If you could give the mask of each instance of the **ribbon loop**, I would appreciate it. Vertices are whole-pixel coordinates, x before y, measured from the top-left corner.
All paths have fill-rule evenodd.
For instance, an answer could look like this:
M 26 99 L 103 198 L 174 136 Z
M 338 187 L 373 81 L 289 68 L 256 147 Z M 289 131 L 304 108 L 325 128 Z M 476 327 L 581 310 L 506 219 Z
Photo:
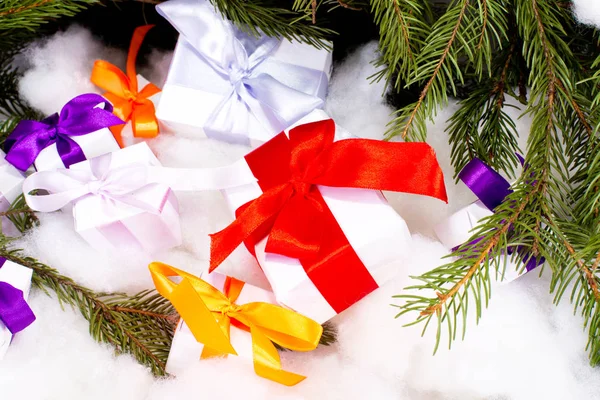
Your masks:
M 82 149 L 71 137 L 92 133 L 103 128 L 110 127 L 124 122 L 112 114 L 113 108 L 104 97 L 95 94 L 86 94 L 75 97 L 64 106 L 59 114 L 54 114 L 41 121 L 21 121 L 6 140 L 7 155 L 6 160 L 24 172 L 33 163 L 42 150 L 56 143 L 58 153 L 67 168 L 86 159 Z
M 315 259 L 321 250 L 323 212 L 327 207 L 316 185 L 386 190 L 427 195 L 447 201 L 442 172 L 431 147 L 424 143 L 393 143 L 362 139 L 348 139 L 334 142 L 335 125 L 332 119 L 298 126 L 290 131 L 289 140 L 283 133 L 246 156 L 246 160 L 251 167 L 263 192 L 261 196 L 251 202 L 227 228 L 211 236 L 211 272 L 239 245 L 260 234 L 259 239 L 268 235 L 266 251 L 302 260 Z
M 160 204 L 144 200 L 144 192 L 157 183 L 150 182 L 148 168 L 142 165 L 130 165 L 117 168 L 110 168 L 111 153 L 103 156 L 95 158 L 90 161 L 90 169 L 74 170 L 45 171 L 34 173 L 23 182 L 23 190 L 25 199 L 30 208 L 37 211 L 50 212 L 63 208 L 67 204 L 89 195 L 101 198 L 108 203 L 116 202 L 141 209 L 156 214 L 161 212 Z M 32 191 L 41 189 L 49 192 L 51 194 L 31 194 Z
M 237 354 L 229 339 L 230 324 L 234 322 L 250 332 L 252 337 L 254 366 L 255 371 L 258 375 L 282 384 L 292 386 L 303 380 L 303 376 L 283 370 L 279 356 L 273 342 L 290 349 L 300 351 L 309 351 L 316 348 L 322 334 L 322 327 L 314 321 L 292 311 L 270 303 L 256 302 L 239 305 L 234 302 L 244 286 L 243 282 L 227 277 L 223 293 L 203 280 L 183 271 L 159 262 L 149 264 L 150 272 L 158 292 L 172 303 L 192 332 L 197 341 L 205 345 L 201 358 L 220 355 Z M 174 283 L 169 277 L 178 277 L 183 278 L 179 284 Z
M 155 108 L 153 102 L 148 98 L 160 92 L 159 88 L 150 82 L 139 91 L 135 65 L 138 52 L 147 33 L 155 25 L 145 25 L 135 29 L 130 45 L 126 68 L 127 74 L 123 73 L 119 68 L 112 64 L 102 60 L 96 60 L 92 72 L 91 81 L 99 87 L 107 91 L 104 95 L 113 103 L 116 115 L 124 121 L 122 125 L 111 129 L 114 136 L 120 147 L 124 147 L 122 136 L 122 131 L 126 123 L 131 120 L 134 137 L 152 138 L 157 136 L 159 130 L 158 121 L 155 115 Z
M 23 291 L 18 289 L 6 282 L 0 282 L 0 319 L 12 334 L 15 334 L 23 330 L 34 322 L 36 318 L 33 312 L 24 297 Z M 0 269 L 6 261 L 5 258 L 0 257 Z
M 323 104 L 323 100 L 316 96 L 302 92 L 286 85 L 265 72 L 257 73 L 256 68 L 268 59 L 277 49 L 281 43 L 280 39 L 262 35 L 258 38 L 247 34 L 216 14 L 214 7 L 206 0 L 176 0 L 163 3 L 157 6 L 157 11 L 170 22 L 196 51 L 199 56 L 220 76 L 231 84 L 231 90 L 214 110 L 206 123 L 205 130 L 208 136 L 216 137 L 221 131 L 241 138 L 247 134 L 248 121 L 239 122 L 240 116 L 248 114 L 259 123 L 261 127 L 269 132 L 276 133 L 291 125 L 303 116 Z M 319 82 L 323 72 L 303 67 L 286 64 L 287 73 L 292 74 L 298 82 L 306 83 L 306 87 L 312 87 L 315 82 Z

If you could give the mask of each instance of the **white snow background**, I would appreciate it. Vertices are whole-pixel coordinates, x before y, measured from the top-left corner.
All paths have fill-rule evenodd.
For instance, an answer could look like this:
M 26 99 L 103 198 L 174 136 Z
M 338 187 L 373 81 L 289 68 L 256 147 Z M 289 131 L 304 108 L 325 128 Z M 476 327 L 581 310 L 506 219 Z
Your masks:
M 453 185 L 445 123 L 456 105 L 451 104 L 441 111 L 429 128 L 429 142 L 435 147 L 447 181 L 450 204 L 422 197 L 388 193 L 389 200 L 408 223 L 414 235 L 410 253 L 398 266 L 398 277 L 332 321 L 340 330 L 337 344 L 308 353 L 283 353 L 284 367 L 309 377 L 292 389 L 255 376 L 252 365 L 236 357 L 201 361 L 178 378 L 156 379 L 129 355 L 115 356 L 110 346 L 99 345 L 88 335 L 88 323 L 73 309 L 62 310 L 56 300 L 34 290 L 29 300 L 38 318 L 37 322 L 16 337 L 0 367 L 0 399 L 42 400 L 108 399 L 112 400 L 207 399 L 393 399 L 397 400 L 480 399 L 546 399 L 600 399 L 600 370 L 590 368 L 585 348 L 587 337 L 580 317 L 574 316 L 567 297 L 556 308 L 548 291 L 549 279 L 531 273 L 510 284 L 495 286 L 490 304 L 478 326 L 470 322 L 465 341 L 457 341 L 449 351 L 443 342 L 437 355 L 433 356 L 433 330 L 421 338 L 421 328 L 402 328 L 402 321 L 396 320 L 391 297 L 411 282 L 408 277 L 439 266 L 448 250 L 431 238 L 432 226 L 453 211 L 474 200 L 464 185 Z M 100 254 L 89 247 L 74 231 L 69 213 L 40 214 L 41 225 L 18 243 L 26 252 L 94 290 L 135 292 L 152 286 L 147 267 L 149 259 L 137 253 Z M 88 79 L 94 59 L 105 58 L 123 64 L 124 53 L 106 48 L 85 29 L 74 27 L 31 46 L 19 61 L 27 71 L 20 84 L 21 92 L 32 105 L 49 115 L 74 96 L 94 89 Z M 370 84 L 366 78 L 374 72 L 371 62 L 376 56 L 376 44 L 367 44 L 335 67 L 326 109 L 339 125 L 362 137 L 381 138 L 392 109 L 384 104 L 382 84 Z M 197 274 L 208 267 L 209 234 L 228 224 L 230 215 L 219 193 L 215 193 L 179 194 L 184 238 L 182 247 L 154 258 Z M 165 166 L 224 166 L 244 155 L 249 149 L 206 139 L 190 140 L 164 134 L 149 143 Z M 248 270 L 249 257 L 238 253 L 223 271 L 263 286 L 265 282 L 256 269 Z M 140 72 L 157 84 L 162 84 L 171 54 L 156 53 L 151 56 L 153 69 Z M 522 144 L 527 138 L 529 119 L 517 120 Z M 508 109 L 516 119 L 520 114 Z

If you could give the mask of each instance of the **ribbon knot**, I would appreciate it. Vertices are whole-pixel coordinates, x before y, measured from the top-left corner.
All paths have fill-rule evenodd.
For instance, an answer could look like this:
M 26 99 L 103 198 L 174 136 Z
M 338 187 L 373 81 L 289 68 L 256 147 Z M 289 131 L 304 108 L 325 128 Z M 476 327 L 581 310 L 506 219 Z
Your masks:
M 304 264 L 303 260 L 326 259 L 340 250 L 329 246 L 322 252 L 323 240 L 333 240 L 322 232 L 334 222 L 317 185 L 394 191 L 428 195 L 447 201 L 442 172 L 431 147 L 424 143 L 394 143 L 363 139 L 347 139 L 334 142 L 335 126 L 333 120 L 324 120 L 299 126 L 291 130 L 288 138 L 282 133 L 246 156 L 246 161 L 257 178 L 263 194 L 236 211 L 237 218 L 228 227 L 211 236 L 211 253 L 210 272 L 218 266 L 243 242 L 251 249 L 261 238 L 268 237 L 265 251 L 298 259 Z M 341 240 L 340 246 L 345 246 Z
M 161 90 L 153 84 L 149 83 L 139 90 L 136 70 L 135 66 L 137 55 L 146 34 L 155 25 L 146 25 L 136 28 L 133 34 L 127 60 L 126 75 L 115 65 L 102 60 L 96 61 L 92 71 L 91 80 L 95 85 L 107 91 L 103 95 L 114 104 L 114 113 L 126 123 L 131 120 L 134 137 L 150 138 L 157 137 L 159 130 L 158 121 L 156 117 L 154 104 L 149 98 Z M 123 147 L 122 131 L 125 125 L 121 124 L 120 126 L 114 127 L 111 130 L 117 142 Z
M 228 315 L 226 316 L 232 317 L 232 315 L 237 313 L 241 311 L 241 307 L 235 304 L 231 303 L 223 306 L 219 310 L 222 315 Z
M 6 160 L 24 172 L 33 163 L 42 150 L 56 143 L 58 153 L 67 169 L 73 164 L 86 160 L 83 149 L 71 138 L 88 134 L 103 128 L 110 127 L 124 122 L 112 114 L 112 107 L 105 98 L 96 94 L 85 94 L 76 97 L 69 101 L 62 109 L 60 114 L 56 113 L 39 122 L 29 120 L 21 121 L 6 140 L 7 155 Z
M 241 68 L 237 66 L 230 66 L 229 71 L 228 77 L 230 82 L 234 89 L 234 90 L 238 91 L 239 85 L 244 84 L 244 80 L 249 76 L 251 72 L 246 68 Z
M 100 180 L 93 180 L 87 184 L 87 189 L 91 195 L 99 195 L 105 183 L 104 181 Z
M 299 195 L 304 196 L 308 195 L 313 185 L 310 183 L 298 180 L 291 180 L 290 183 L 294 190 L 295 194 Z

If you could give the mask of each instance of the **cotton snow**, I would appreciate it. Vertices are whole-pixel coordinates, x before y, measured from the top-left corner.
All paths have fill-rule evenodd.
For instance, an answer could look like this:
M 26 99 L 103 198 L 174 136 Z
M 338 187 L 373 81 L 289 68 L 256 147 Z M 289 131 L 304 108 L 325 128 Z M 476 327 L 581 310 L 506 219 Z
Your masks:
M 408 195 L 387 194 L 391 203 L 407 221 L 414 235 L 410 253 L 397 264 L 397 277 L 332 321 L 339 329 L 338 344 L 309 353 L 283 352 L 283 366 L 309 377 L 291 389 L 257 377 L 248 361 L 234 358 L 201 361 L 178 377 L 156 379 L 128 355 L 115 356 L 109 346 L 99 345 L 89 336 L 87 321 L 67 306 L 63 312 L 56 300 L 34 290 L 30 300 L 39 320 L 16 338 L 0 368 L 0 392 L 3 398 L 42 399 L 112 399 L 145 400 L 208 398 L 215 399 L 395 399 L 417 400 L 448 399 L 600 399 L 600 379 L 598 371 L 589 367 L 585 346 L 587 338 L 580 317 L 574 315 L 566 299 L 556 308 L 548 291 L 548 275 L 538 279 L 537 270 L 510 284 L 494 286 L 490 306 L 477 326 L 470 321 L 464 341 L 457 341 L 449 351 L 444 343 L 433 357 L 434 332 L 429 330 L 423 339 L 419 328 L 403 328 L 410 319 L 395 319 L 396 309 L 389 304 L 400 301 L 391 297 L 411 283 L 410 277 L 439 266 L 448 250 L 431 238 L 433 224 L 474 199 L 465 186 L 452 180 L 446 121 L 456 107 L 453 103 L 441 111 L 433 124 L 428 124 L 430 142 L 436 150 L 446 177 L 450 204 Z M 120 250 L 109 255 L 96 252 L 74 232 L 72 216 L 67 211 L 40 216 L 40 225 L 16 244 L 27 254 L 39 259 L 94 290 L 134 292 L 151 286 L 146 255 Z M 106 48 L 86 30 L 75 27 L 32 45 L 24 54 L 26 70 L 19 89 L 25 98 L 44 113 L 55 112 L 74 95 L 96 90 L 88 80 L 94 59 L 103 58 L 122 64 L 125 54 Z M 326 109 L 339 124 L 360 137 L 382 138 L 392 109 L 384 103 L 384 85 L 366 80 L 375 72 L 370 62 L 376 58 L 376 44 L 369 43 L 335 67 Z M 155 258 L 196 274 L 208 268 L 209 234 L 225 226 L 233 218 L 219 193 L 179 194 L 184 244 Z M 207 139 L 189 140 L 168 133 L 148 142 L 165 167 L 208 167 L 226 165 L 242 157 L 249 149 Z M 253 259 L 242 251 L 229 260 L 223 271 L 263 287 L 266 283 Z M 151 57 L 154 68 L 142 72 L 156 84 L 162 84 L 171 54 L 155 52 Z M 517 120 L 521 143 L 526 141 L 529 119 Z M 578 9 L 593 2 L 576 1 Z M 515 119 L 521 112 L 509 110 Z

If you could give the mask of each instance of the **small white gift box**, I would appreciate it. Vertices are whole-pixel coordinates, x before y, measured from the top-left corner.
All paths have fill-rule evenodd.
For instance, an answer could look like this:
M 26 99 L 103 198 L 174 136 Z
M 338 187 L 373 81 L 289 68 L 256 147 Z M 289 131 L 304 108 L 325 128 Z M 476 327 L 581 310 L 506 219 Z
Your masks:
M 229 21 L 223 20 L 207 0 L 171 0 L 157 6 L 157 10 L 181 33 L 179 38 L 157 110 L 157 118 L 178 134 L 196 137 L 208 136 L 222 140 L 246 143 L 263 143 L 315 109 L 321 107 L 325 98 L 331 71 L 331 52 L 305 44 L 263 37 L 259 39 L 251 38 L 237 30 Z
M 13 131 L 7 138 L 5 143 L 7 150 L 6 160 L 22 171 L 33 172 L 33 167 L 39 171 L 45 171 L 61 169 L 78 162 L 117 150 L 119 147 L 108 127 L 120 124 L 121 120 L 112 114 L 112 107 L 108 100 L 97 94 L 90 93 L 77 96 L 65 104 L 59 113 L 55 113 L 41 121 L 26 120 L 19 122 Z
M 395 276 L 397 272 L 397 261 L 404 257 L 411 245 L 411 235 L 405 222 L 388 203 L 381 191 L 356 188 L 333 187 L 317 185 L 318 189 L 350 245 L 378 287 Z M 254 250 L 256 258 L 271 285 L 278 302 L 320 323 L 325 322 L 338 313 L 308 275 L 305 269 L 298 259 L 265 252 L 267 237 L 257 243 Z M 258 183 L 252 183 L 237 188 L 227 189 L 222 191 L 232 211 L 257 198 L 263 193 Z M 316 110 L 296 124 L 301 125 L 311 122 L 329 119 L 326 113 L 320 110 Z M 353 137 L 346 130 L 335 125 L 335 140 Z M 356 295 L 352 299 L 344 298 L 335 300 L 343 304 L 342 308 L 346 308 L 356 301 Z M 333 286 L 344 287 L 344 276 L 338 281 L 328 283 Z M 373 290 L 372 286 L 359 295 L 363 297 Z M 242 168 L 249 169 L 250 165 L 246 164 Z M 289 129 L 285 133 L 289 135 Z
M 90 245 L 99 250 L 109 251 L 119 247 L 136 248 L 151 253 L 177 246 L 181 243 L 181 234 L 177 199 L 169 186 L 151 180 L 149 171 L 153 167 L 160 167 L 160 163 L 149 148 L 146 143 L 139 143 L 113 153 L 72 165 L 70 170 L 37 173 L 31 176 L 25 181 L 24 188 L 26 199 L 32 209 L 40 211 L 55 211 L 72 201 L 75 229 Z M 49 196 L 34 196 L 29 193 L 35 189 L 43 189 L 51 192 Z
M 181 373 L 199 361 L 201 357 L 204 345 L 196 340 L 193 334 L 183 320 L 180 320 L 177 326 L 169 354 L 166 367 L 167 372 L 176 375 Z M 242 330 L 232 324 L 230 328 L 230 340 L 233 347 L 239 356 L 251 363 L 253 359 L 252 338 L 249 332 Z M 238 305 L 254 302 L 263 302 L 273 304 L 277 304 L 273 293 L 251 285 L 246 283 L 243 287 L 238 298 L 235 302 Z M 220 291 L 224 291 L 227 276 L 216 272 L 202 276 L 202 279 Z
M 448 248 L 453 249 L 467 242 L 471 237 L 480 221 L 484 218 L 493 215 L 493 212 L 488 209 L 481 201 L 476 201 L 459 210 L 434 227 L 434 231 L 440 242 Z M 502 282 L 507 283 L 516 279 L 521 275 L 521 271 L 517 264 L 510 255 L 505 254 L 500 261 L 504 271 L 500 270 L 497 276 Z M 496 276 L 494 271 L 490 271 L 491 276 Z
M 22 266 L 11 261 L 0 259 L 0 282 L 5 282 L 11 285 L 15 288 L 23 291 L 23 296 L 26 300 L 28 298 L 31 286 L 31 282 L 33 271 L 29 268 Z M 7 351 L 13 337 L 13 335 L 9 329 L 0 321 L 0 360 L 3 358 Z

